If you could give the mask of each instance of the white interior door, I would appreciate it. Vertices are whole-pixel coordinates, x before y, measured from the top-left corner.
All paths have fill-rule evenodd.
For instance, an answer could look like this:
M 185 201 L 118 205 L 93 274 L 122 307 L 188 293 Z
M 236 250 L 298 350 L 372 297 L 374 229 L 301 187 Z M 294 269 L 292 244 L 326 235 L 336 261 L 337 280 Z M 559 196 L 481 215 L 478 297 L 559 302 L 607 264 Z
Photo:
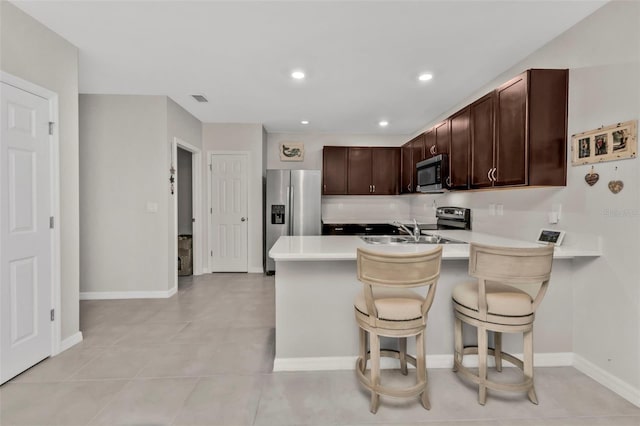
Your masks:
M 50 166 L 51 152 L 49 134 L 50 113 L 48 100 L 19 89 L 5 83 L 1 83 L 0 182 L 0 384 L 8 380 L 51 354 L 52 334 L 50 311 L 52 306 L 51 243 L 52 238 L 49 220 L 51 213 L 51 197 Z
M 247 200 L 248 196 L 248 163 L 246 155 L 236 154 L 213 154 L 211 158 L 211 268 L 212 272 L 248 272 L 248 266 L 248 204 Z

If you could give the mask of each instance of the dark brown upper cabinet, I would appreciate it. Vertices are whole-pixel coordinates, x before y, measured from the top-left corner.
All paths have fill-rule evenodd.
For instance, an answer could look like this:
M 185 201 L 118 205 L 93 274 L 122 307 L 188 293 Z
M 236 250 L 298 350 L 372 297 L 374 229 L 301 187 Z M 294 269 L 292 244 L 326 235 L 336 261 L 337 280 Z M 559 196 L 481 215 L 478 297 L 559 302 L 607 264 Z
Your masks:
M 324 146 L 323 151 L 323 195 L 343 195 L 347 194 L 347 177 L 348 155 L 348 151 L 347 147 L 335 146 Z
M 478 188 L 492 186 L 566 186 L 566 146 L 568 91 L 568 70 L 553 70 L 533 69 L 525 72 L 497 88 L 494 92 L 471 104 L 471 142 L 472 146 L 471 187 Z
M 433 149 L 432 156 L 443 154 L 448 154 L 449 150 L 451 133 L 450 119 L 448 119 L 443 122 L 439 124 L 434 127 L 435 135 L 435 148 Z
M 423 159 L 427 159 L 432 157 L 436 155 L 437 150 L 436 141 L 436 134 L 435 127 L 428 130 L 424 133 L 424 142 L 425 150 Z
M 406 142 L 401 148 L 401 167 L 400 190 L 401 193 L 409 193 L 413 192 L 414 180 L 415 169 L 414 164 L 412 158 L 412 146 L 410 142 Z
M 400 193 L 399 182 L 399 176 L 398 172 L 400 168 L 400 149 L 392 147 L 375 147 L 371 148 L 372 154 L 372 177 L 373 193 L 377 195 L 392 195 Z
M 467 189 L 469 186 L 469 167 L 470 145 L 470 107 L 467 107 L 455 114 L 449 119 L 451 132 L 449 151 L 449 177 L 447 185 L 450 189 Z
M 391 147 L 348 147 L 348 188 L 347 193 L 351 195 L 390 195 L 399 193 L 400 149 Z
M 494 113 L 495 93 L 491 92 L 470 105 L 470 127 L 471 147 L 470 186 L 474 188 L 492 187 L 493 182 L 490 176 L 493 169 L 494 161 Z

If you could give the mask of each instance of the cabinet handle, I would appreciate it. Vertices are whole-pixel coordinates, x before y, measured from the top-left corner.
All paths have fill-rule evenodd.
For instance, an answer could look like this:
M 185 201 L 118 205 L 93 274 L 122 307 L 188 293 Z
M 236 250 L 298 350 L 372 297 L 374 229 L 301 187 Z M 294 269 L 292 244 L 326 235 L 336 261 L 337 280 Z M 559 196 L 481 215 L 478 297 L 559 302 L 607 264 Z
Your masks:
M 372 185 L 369 185 L 369 191 L 371 194 L 372 190 Z
M 433 155 L 436 155 L 436 145 L 433 145 L 430 149 L 430 153 Z
M 497 168 L 493 168 L 492 175 L 493 181 L 496 182 L 497 180 L 496 176 L 497 170 Z
M 492 181 L 491 173 L 493 169 L 491 168 L 490 168 L 487 173 L 487 178 L 488 178 L 491 183 Z
M 334 231 L 342 231 L 345 229 L 342 227 L 336 227 L 335 226 Z
M 446 180 L 446 183 L 448 187 L 451 187 L 451 178 L 449 175 Z
M 411 186 L 409 183 L 407 186 L 407 189 L 410 193 L 411 191 Z
M 324 192 L 326 192 L 326 184 L 324 184 L 323 187 Z
M 371 227 L 365 227 L 365 231 L 371 231 L 374 229 Z
M 375 185 L 372 185 L 373 191 L 371 191 L 375 193 L 376 189 Z

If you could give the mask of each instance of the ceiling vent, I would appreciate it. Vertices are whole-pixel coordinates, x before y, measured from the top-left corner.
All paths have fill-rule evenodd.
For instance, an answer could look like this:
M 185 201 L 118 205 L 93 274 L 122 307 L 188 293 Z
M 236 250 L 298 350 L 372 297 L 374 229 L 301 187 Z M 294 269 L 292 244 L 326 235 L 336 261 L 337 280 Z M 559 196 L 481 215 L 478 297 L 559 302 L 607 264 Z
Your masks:
M 190 95 L 198 102 L 203 103 L 207 103 L 208 101 L 205 96 L 201 95 Z

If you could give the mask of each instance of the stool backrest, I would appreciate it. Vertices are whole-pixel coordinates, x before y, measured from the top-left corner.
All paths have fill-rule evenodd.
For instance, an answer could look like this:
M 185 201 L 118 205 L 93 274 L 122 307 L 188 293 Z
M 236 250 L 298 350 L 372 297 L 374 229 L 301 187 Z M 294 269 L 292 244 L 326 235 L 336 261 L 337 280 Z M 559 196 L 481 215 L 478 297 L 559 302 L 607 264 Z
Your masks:
M 438 280 L 440 273 L 442 246 L 438 245 L 434 250 L 427 252 L 394 254 L 358 248 L 357 253 L 357 268 L 358 278 L 361 282 L 377 286 L 410 288 L 430 285 Z
M 546 292 L 551 273 L 554 249 L 553 245 L 529 248 L 500 247 L 470 243 L 469 274 L 479 279 L 479 312 L 486 314 L 485 281 L 494 281 L 509 285 L 526 284 L 541 284 L 540 288 L 532 303 L 534 312 Z
M 428 287 L 427 293 L 422 306 L 423 317 L 428 312 L 435 296 L 435 289 L 440 273 L 442 250 L 442 246 L 438 245 L 435 249 L 429 252 L 394 254 L 358 248 L 357 253 L 357 272 L 358 280 L 364 284 L 364 289 L 368 310 L 372 319 L 378 316 L 373 301 L 373 287 L 377 286 L 401 288 Z

